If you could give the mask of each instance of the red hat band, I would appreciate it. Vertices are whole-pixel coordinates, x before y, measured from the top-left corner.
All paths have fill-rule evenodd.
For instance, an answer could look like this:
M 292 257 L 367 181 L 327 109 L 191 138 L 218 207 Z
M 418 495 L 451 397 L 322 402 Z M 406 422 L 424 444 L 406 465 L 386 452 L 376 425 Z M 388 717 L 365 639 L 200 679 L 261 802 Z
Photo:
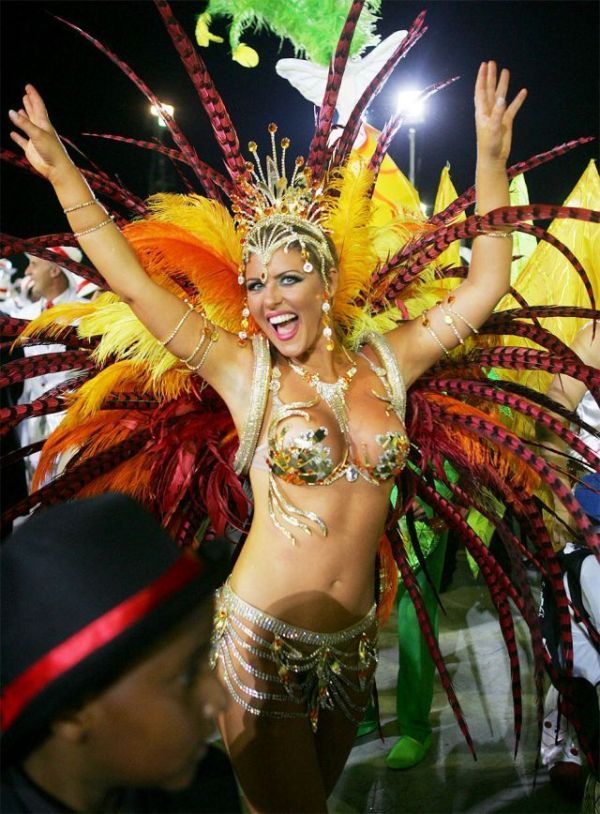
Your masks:
M 48 685 L 150 613 L 153 609 L 166 600 L 200 574 L 204 568 L 198 558 L 189 552 L 185 552 L 174 564 L 151 584 L 108 611 L 55 647 L 28 668 L 3 689 L 2 695 L 1 728 L 4 732 L 12 725 L 26 705 Z

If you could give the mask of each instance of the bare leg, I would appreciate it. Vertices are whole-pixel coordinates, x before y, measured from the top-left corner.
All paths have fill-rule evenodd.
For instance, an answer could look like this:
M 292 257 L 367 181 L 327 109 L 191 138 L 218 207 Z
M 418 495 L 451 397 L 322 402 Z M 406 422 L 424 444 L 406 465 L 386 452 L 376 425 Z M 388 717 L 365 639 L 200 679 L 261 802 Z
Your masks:
M 321 814 L 327 811 L 327 798 L 318 761 L 314 735 L 306 718 L 276 720 L 254 716 L 232 701 L 226 711 L 218 720 L 221 733 L 251 812 L 278 814 L 310 813 Z
M 320 710 L 317 734 L 313 733 L 308 717 L 275 719 L 251 714 L 231 699 L 228 708 L 218 719 L 219 728 L 244 794 L 249 810 L 253 812 L 285 814 L 327 812 L 327 799 L 332 792 L 342 772 L 356 737 L 357 725 L 338 710 Z M 371 694 L 370 688 L 359 695 L 352 693 L 354 702 L 366 707 Z M 217 670 L 223 680 L 221 664 Z
M 319 727 L 316 737 L 316 749 L 320 773 L 326 796 L 328 798 L 337 784 L 356 738 L 357 724 L 350 721 L 340 711 L 321 711 L 319 722 Z
M 219 637 L 217 671 L 230 696 L 230 703 L 219 719 L 219 727 L 251 812 L 284 814 L 326 812 L 328 796 L 340 775 L 355 737 L 356 725 L 347 719 L 344 712 L 359 720 L 370 695 L 370 677 L 375 670 L 376 660 L 372 648 L 377 624 L 371 616 L 367 620 L 368 628 L 341 632 L 345 637 L 341 646 L 333 641 L 323 644 L 319 634 L 299 628 L 281 628 L 285 624 L 265 615 L 265 628 L 260 617 L 263 612 L 247 606 L 225 585 L 225 599 L 217 612 L 215 628 Z M 323 702 L 330 698 L 339 710 L 319 709 L 318 734 L 312 733 L 310 711 L 317 712 L 317 699 Z

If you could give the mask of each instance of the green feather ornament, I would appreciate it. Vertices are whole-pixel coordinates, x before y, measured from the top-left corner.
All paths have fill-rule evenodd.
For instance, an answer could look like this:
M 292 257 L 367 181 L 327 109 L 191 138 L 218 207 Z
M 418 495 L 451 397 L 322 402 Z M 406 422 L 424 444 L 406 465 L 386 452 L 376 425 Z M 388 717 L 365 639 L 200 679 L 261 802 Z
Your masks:
M 246 67 L 255 67 L 259 59 L 257 52 L 241 40 L 245 31 L 270 31 L 282 40 L 287 39 L 293 44 L 296 57 L 306 58 L 312 62 L 323 65 L 329 65 L 351 5 L 351 0 L 272 0 L 209 0 L 204 13 L 199 16 L 196 28 L 196 40 L 200 46 L 206 47 L 212 42 L 223 42 L 223 38 L 215 35 L 210 30 L 212 17 L 225 17 L 231 20 L 229 28 L 229 41 L 233 59 Z M 366 0 L 353 37 L 350 56 L 360 55 L 363 50 L 378 43 L 380 38 L 374 31 L 382 0 Z

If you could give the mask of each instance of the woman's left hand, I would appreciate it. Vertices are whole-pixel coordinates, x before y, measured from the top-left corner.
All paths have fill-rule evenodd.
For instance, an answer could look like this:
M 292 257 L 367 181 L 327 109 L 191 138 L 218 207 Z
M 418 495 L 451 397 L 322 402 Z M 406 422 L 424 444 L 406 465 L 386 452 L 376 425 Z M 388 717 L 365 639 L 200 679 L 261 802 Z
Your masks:
M 490 61 L 481 64 L 475 86 L 475 111 L 478 163 L 505 166 L 511 147 L 513 122 L 527 95 L 526 89 L 521 89 L 508 106 L 506 100 L 510 75 L 507 69 L 502 70 L 498 80 L 496 62 Z

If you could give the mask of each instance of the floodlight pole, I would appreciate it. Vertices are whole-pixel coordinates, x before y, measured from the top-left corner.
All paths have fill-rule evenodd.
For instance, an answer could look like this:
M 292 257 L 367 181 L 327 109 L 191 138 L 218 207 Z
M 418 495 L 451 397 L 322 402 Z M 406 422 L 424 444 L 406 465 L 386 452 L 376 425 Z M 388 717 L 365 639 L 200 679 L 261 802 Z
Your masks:
M 148 194 L 151 195 L 160 192 L 166 192 L 173 188 L 169 173 L 169 166 L 167 158 L 163 155 L 157 152 L 153 152 L 150 165 L 148 181 Z M 158 144 L 162 146 L 164 143 L 164 136 L 166 128 L 166 123 L 161 114 L 161 107 L 172 116 L 174 115 L 174 106 L 166 105 L 151 105 L 150 112 L 156 124 L 155 137 Z
M 415 174 L 416 156 L 416 128 L 412 126 L 408 128 L 409 151 L 409 180 L 412 186 L 415 187 L 415 180 L 416 172 Z

